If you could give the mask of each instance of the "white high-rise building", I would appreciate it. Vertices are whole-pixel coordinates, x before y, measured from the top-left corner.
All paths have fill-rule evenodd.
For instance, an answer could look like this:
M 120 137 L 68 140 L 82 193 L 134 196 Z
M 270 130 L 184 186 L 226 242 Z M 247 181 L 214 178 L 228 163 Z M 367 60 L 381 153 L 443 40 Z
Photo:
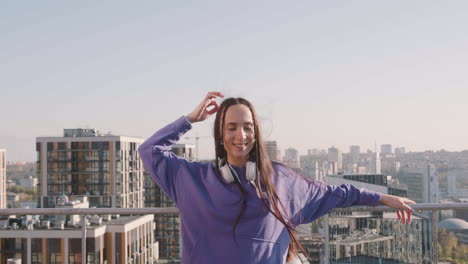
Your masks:
M 375 152 L 373 154 L 372 152 L 372 157 L 369 161 L 370 164 L 369 165 L 370 173 L 373 174 L 380 174 L 381 172 L 381 163 L 380 156 L 376 148 Z
M 0 209 L 8 207 L 7 206 L 6 187 L 6 150 L 4 149 L 0 149 Z
M 343 166 L 342 165 L 342 155 L 341 150 L 332 146 L 333 147 L 328 148 L 328 152 L 327 159 L 330 163 L 336 162 L 336 168 L 337 172 L 343 171 L 342 170 Z
M 404 177 L 400 181 L 408 185 L 408 198 L 420 203 L 439 203 L 439 185 L 438 174 L 436 169 L 434 165 L 430 164 L 424 167 L 414 167 L 406 168 L 402 169 Z

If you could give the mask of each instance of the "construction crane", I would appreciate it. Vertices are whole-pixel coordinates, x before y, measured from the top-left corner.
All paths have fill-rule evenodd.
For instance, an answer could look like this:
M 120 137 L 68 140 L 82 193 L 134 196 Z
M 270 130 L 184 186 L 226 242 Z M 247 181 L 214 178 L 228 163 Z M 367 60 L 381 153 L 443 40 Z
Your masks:
M 186 139 L 191 139 L 189 140 L 195 139 L 196 143 L 196 159 L 197 161 L 201 160 L 199 158 L 199 139 L 202 138 L 212 138 L 212 136 L 199 136 L 197 135 L 193 137 L 183 137 Z

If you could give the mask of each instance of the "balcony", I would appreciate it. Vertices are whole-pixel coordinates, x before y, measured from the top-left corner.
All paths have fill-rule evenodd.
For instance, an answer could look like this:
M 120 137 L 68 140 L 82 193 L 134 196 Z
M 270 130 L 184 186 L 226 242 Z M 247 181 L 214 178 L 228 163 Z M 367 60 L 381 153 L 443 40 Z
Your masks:
M 438 246 L 437 242 L 438 232 L 439 212 L 443 210 L 468 210 L 468 203 L 451 203 L 449 204 L 416 204 L 411 207 L 417 211 L 411 225 L 404 225 L 393 219 L 377 216 L 376 212 L 392 212 L 396 210 L 385 206 L 360 206 L 336 209 L 322 219 L 323 225 L 323 235 L 321 239 L 308 234 L 311 244 L 316 244 L 309 251 L 305 245 L 309 255 L 319 263 L 438 263 Z M 103 221 L 111 221 L 111 215 L 115 219 L 113 224 L 122 224 L 126 221 L 143 221 L 139 218 L 149 214 L 152 220 L 154 215 L 179 213 L 177 208 L 134 208 L 130 209 L 114 208 L 43 208 L 39 209 L 10 209 L 0 210 L 0 215 L 6 216 L 10 215 L 29 216 L 25 222 L 29 221 L 32 215 L 57 216 L 64 218 L 68 214 L 73 221 L 74 228 L 69 228 L 68 233 L 82 234 L 79 237 L 88 239 L 80 239 L 81 247 L 81 254 L 74 252 L 73 257 L 76 263 L 96 263 L 89 258 L 96 260 L 104 254 L 96 248 L 96 242 L 89 237 L 102 231 L 100 225 Z M 134 263 L 143 256 L 147 256 L 145 261 L 140 263 L 155 263 L 155 242 L 153 236 L 136 238 L 131 236 L 122 236 L 117 233 L 106 238 L 113 238 L 130 243 L 136 243 L 137 252 L 133 254 L 127 253 L 125 260 L 129 263 Z M 0 230 L 0 239 L 11 239 L 11 233 L 15 232 L 14 239 L 24 239 L 29 228 L 19 228 L 17 224 L 13 228 Z M 30 238 L 22 242 L 37 252 L 30 254 L 22 253 L 23 257 L 27 256 L 29 264 L 32 258 L 46 258 L 38 253 L 37 248 L 45 245 L 44 241 Z M 117 261 L 122 259 L 117 248 L 114 261 L 107 261 L 107 263 L 125 263 Z M 352 230 L 343 224 L 352 223 L 354 219 L 360 219 Z M 40 231 L 48 228 L 50 223 L 46 221 L 41 225 Z M 58 221 L 59 225 L 54 230 L 66 229 L 63 222 Z M 73 243 L 78 246 L 77 241 L 70 240 L 70 248 Z M 69 256 L 71 260 L 69 253 L 62 256 L 58 253 L 58 258 Z M 116 217 L 124 215 L 129 215 L 127 219 Z M 84 261 L 83 255 L 88 256 L 88 262 Z M 62 248 L 60 252 L 64 253 L 62 241 Z M 146 254 L 141 254 L 143 248 Z M 18 250 L 11 248 L 18 254 Z M 121 246 L 120 250 L 126 248 Z

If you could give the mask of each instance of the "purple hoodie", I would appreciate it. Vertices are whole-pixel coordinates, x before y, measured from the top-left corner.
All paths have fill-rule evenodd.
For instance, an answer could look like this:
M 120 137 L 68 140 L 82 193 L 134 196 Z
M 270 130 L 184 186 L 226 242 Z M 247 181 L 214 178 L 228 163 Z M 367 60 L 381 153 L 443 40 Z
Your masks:
M 174 122 L 158 131 L 141 145 L 138 150 L 145 168 L 155 181 L 176 204 L 180 214 L 183 246 L 182 263 L 200 263 L 204 264 L 217 263 L 229 264 L 250 263 L 285 263 L 290 238 L 286 228 L 264 207 L 253 186 L 245 180 L 245 168 L 234 167 L 247 194 L 247 207 L 236 228 L 235 233 L 236 240 L 233 239 L 233 227 L 241 208 L 241 191 L 235 183 L 229 184 L 225 182 L 211 163 L 190 162 L 177 156 L 171 152 L 171 145 L 175 144 L 183 134 L 190 130 L 192 126 L 184 115 Z M 333 208 L 354 205 L 379 205 L 380 194 L 346 184 L 339 186 L 326 185 L 309 180 L 281 164 L 273 163 L 274 172 L 271 178 L 283 205 L 294 226 L 309 223 L 326 214 Z

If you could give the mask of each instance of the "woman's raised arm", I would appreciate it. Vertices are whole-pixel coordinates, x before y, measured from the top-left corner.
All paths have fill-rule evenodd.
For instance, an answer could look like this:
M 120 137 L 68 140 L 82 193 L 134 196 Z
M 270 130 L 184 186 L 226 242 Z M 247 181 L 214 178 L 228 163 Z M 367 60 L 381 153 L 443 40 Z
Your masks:
M 164 191 L 167 195 L 177 203 L 177 193 L 176 189 L 178 177 L 195 174 L 198 171 L 195 164 L 191 163 L 186 160 L 176 156 L 171 150 L 171 146 L 179 141 L 182 136 L 192 128 L 191 123 L 204 120 L 217 111 L 219 106 L 213 99 L 224 96 L 218 92 L 209 92 L 199 105 L 187 116 L 183 116 L 172 123 L 159 130 L 144 142 L 138 149 L 140 157 L 147 172 L 151 175 L 153 179 Z

